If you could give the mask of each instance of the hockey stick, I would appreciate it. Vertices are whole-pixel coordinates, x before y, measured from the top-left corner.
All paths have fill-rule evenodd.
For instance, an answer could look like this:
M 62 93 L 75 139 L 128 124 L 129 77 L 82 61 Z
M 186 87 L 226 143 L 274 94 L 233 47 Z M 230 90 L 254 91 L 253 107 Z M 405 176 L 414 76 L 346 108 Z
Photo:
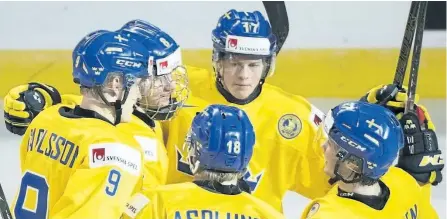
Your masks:
M 406 70 L 413 41 L 417 15 L 420 2 L 416 1 L 412 1 L 408 17 L 404 35 L 401 47 L 398 61 L 393 82 L 401 90 L 404 81 Z
M 273 34 L 277 37 L 277 54 L 278 54 L 285 42 L 288 36 L 289 30 L 289 21 L 285 3 L 284 1 L 263 1 L 263 4 L 267 14 L 270 24 L 271 22 L 272 30 Z
M 377 104 L 384 105 L 394 97 L 402 88 L 403 83 L 405 76 L 410 53 L 412 46 L 416 24 L 417 15 L 420 3 L 421 2 L 415 1 L 411 2 L 410 10 L 408 16 L 405 30 L 400 51 L 397 65 L 394 77 L 393 84 L 396 86 L 388 96 L 384 97 L 379 97 L 386 88 L 382 89 L 382 92 L 378 92 L 375 97 L 382 100 Z
M 418 10 L 417 27 L 416 34 L 415 38 L 414 49 L 410 74 L 409 78 L 408 89 L 407 93 L 408 97 L 405 107 L 405 113 L 414 112 L 414 105 L 416 89 L 418 74 L 420 60 L 421 52 L 422 47 L 423 35 L 425 24 L 427 6 L 428 2 L 425 1 L 420 3 L 419 12 Z
M 0 183 L 0 214 L 2 218 L 3 219 L 13 219 L 12 215 L 11 214 L 8 203 L 3 190 Z

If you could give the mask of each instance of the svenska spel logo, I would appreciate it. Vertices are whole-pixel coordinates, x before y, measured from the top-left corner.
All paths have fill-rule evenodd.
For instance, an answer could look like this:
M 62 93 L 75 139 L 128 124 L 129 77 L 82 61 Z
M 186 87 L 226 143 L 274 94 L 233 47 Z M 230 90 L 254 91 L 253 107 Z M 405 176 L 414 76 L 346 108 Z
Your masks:
M 97 148 L 92 150 L 93 163 L 95 163 L 97 161 L 105 161 L 105 148 Z

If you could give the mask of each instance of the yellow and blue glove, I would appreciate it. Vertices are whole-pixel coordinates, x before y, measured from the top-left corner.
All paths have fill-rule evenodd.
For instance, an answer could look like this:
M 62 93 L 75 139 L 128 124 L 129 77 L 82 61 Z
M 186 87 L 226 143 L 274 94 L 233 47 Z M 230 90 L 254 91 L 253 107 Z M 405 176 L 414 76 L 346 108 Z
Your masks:
M 25 85 L 20 85 L 11 89 L 4 98 L 4 115 L 6 128 L 11 132 L 15 134 L 22 135 L 24 134 L 31 121 L 44 109 L 50 106 L 57 104 L 61 102 L 61 97 L 58 91 L 53 87 L 42 83 L 32 82 Z
M 393 111 L 401 123 L 405 137 L 405 144 L 403 150 L 400 152 L 397 166 L 413 176 L 419 182 L 424 184 L 429 183 L 436 185 L 442 181 L 442 170 L 444 166 L 444 162 L 441 150 L 439 150 L 437 138 L 435 131 L 435 127 L 427 110 L 424 106 L 417 104 L 419 97 L 416 93 L 415 98 L 415 112 L 404 113 L 406 102 L 408 97 L 406 92 L 407 88 L 398 89 L 396 85 L 391 84 L 389 85 L 380 85 L 370 90 L 361 100 L 376 104 L 382 105 Z

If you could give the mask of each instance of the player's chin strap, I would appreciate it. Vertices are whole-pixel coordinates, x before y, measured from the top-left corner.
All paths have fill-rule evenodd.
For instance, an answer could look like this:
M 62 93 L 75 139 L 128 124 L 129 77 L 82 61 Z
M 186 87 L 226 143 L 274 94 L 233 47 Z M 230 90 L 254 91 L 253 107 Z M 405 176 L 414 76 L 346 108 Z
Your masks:
M 125 88 L 124 89 L 124 94 L 122 100 L 117 100 L 114 102 L 110 102 L 105 98 L 103 93 L 100 89 L 96 89 L 98 94 L 105 104 L 109 106 L 114 106 L 115 112 L 115 120 L 114 125 L 116 125 L 120 123 L 121 122 L 122 110 L 122 105 L 125 104 L 129 94 L 129 88 L 127 87 Z
M 361 181 L 364 176 L 361 174 L 354 172 L 354 171 L 352 172 L 354 175 L 352 180 L 348 180 L 342 177 L 338 172 L 338 170 L 340 166 L 340 162 L 343 162 L 341 161 L 337 161 L 334 169 L 334 173 L 335 177 L 329 179 L 329 184 L 332 185 L 337 182 L 340 181 L 341 181 L 348 184 L 356 183 Z

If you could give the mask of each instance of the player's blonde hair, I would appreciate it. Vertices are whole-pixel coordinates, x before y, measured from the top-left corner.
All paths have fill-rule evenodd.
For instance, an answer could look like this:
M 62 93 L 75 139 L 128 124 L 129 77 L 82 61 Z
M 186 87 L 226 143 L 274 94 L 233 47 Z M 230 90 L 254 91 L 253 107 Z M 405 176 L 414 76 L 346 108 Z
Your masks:
M 208 170 L 198 170 L 194 175 L 195 180 L 204 180 L 215 181 L 222 184 L 222 183 L 232 181 L 236 181 L 243 177 L 244 172 L 243 174 L 242 172 L 236 173 L 227 173 L 215 172 Z

